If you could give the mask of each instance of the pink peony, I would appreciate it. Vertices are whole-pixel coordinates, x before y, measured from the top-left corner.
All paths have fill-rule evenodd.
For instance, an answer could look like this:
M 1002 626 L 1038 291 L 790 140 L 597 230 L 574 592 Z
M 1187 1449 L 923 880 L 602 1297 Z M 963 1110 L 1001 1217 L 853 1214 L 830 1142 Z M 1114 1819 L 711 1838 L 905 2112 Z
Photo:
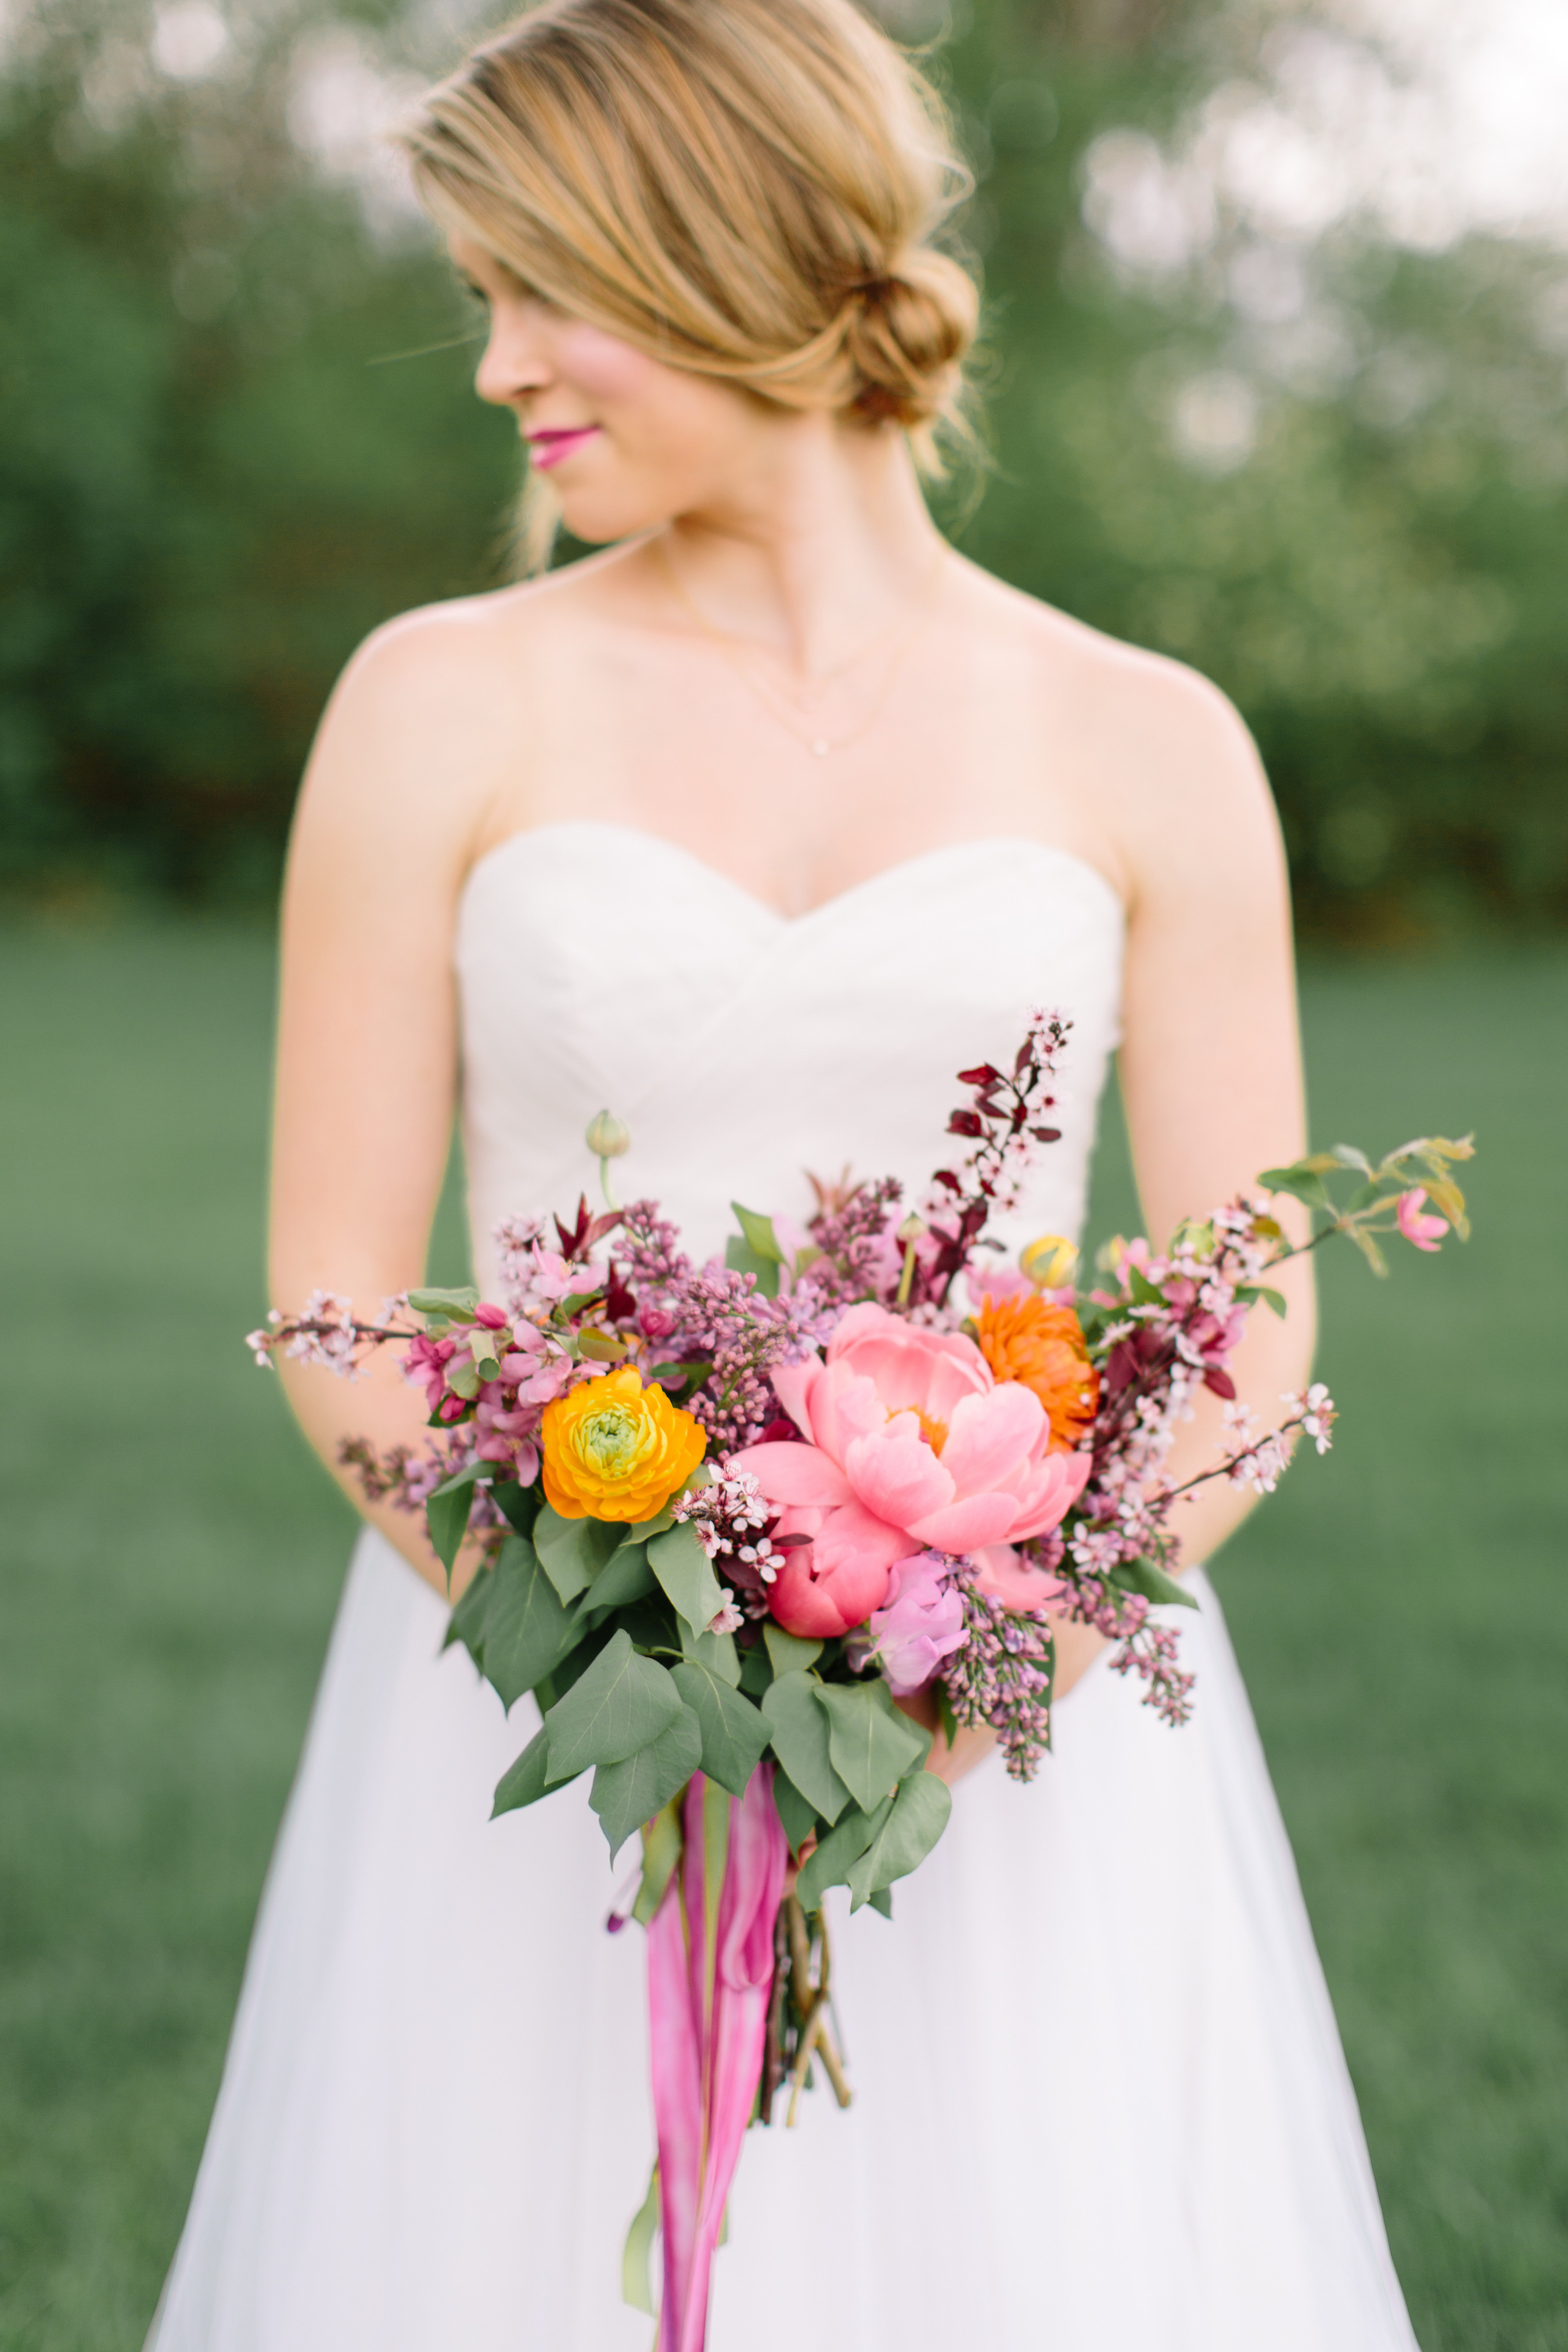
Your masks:
M 763 1497 L 780 1514 L 778 1534 L 808 1536 L 810 1542 L 793 1547 L 768 1593 L 773 1614 L 789 1631 L 811 1638 L 843 1633 L 883 1604 L 893 1563 L 925 1547 L 960 1556 L 1041 1533 L 1059 1524 L 1090 1475 L 1087 1455 L 1049 1453 L 1050 1422 L 1037 1396 L 1018 1382 L 997 1382 L 978 1349 L 966 1336 L 915 1328 L 877 1306 L 864 1303 L 847 1311 L 822 1356 L 771 1370 L 779 1399 L 809 1443 L 760 1443 L 734 1456 L 735 1467 L 756 1476 Z
M 1399 1195 L 1396 1210 L 1396 1221 L 1399 1231 L 1416 1248 L 1427 1253 L 1437 1253 L 1442 1237 L 1448 1230 L 1448 1220 L 1437 1215 L 1421 1213 L 1423 1202 L 1428 1198 L 1425 1188 L 1417 1188 Z
M 874 1643 L 868 1654 L 878 1661 L 894 1695 L 904 1696 L 920 1688 L 933 1677 L 941 1661 L 962 1645 L 966 1638 L 962 1597 L 955 1586 L 943 1587 L 946 1564 L 940 1554 L 921 1552 L 894 1564 L 883 1604 L 868 1620 Z

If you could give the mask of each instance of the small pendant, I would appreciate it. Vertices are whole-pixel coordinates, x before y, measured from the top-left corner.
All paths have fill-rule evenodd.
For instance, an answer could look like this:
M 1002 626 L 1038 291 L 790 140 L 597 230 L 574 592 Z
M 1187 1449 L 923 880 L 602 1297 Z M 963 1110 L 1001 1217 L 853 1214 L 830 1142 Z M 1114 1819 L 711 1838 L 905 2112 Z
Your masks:
M 814 755 L 820 758 L 827 757 L 831 746 L 827 740 L 819 738 L 811 740 L 810 747 Z

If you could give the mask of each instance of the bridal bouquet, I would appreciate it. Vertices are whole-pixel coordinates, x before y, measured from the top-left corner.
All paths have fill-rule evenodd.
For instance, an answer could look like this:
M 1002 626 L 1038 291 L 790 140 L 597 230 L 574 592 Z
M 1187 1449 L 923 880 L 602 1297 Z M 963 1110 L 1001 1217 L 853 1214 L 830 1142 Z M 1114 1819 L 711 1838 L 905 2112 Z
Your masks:
M 1375 1163 L 1348 1146 L 1260 1175 L 1261 1193 L 1293 1193 L 1312 1213 L 1312 1238 L 1293 1246 L 1259 1196 L 1183 1225 L 1163 1255 L 1141 1241 L 1110 1244 L 1092 1288 L 1073 1289 L 1074 1245 L 1045 1235 L 1009 1265 L 986 1230 L 1035 1152 L 1055 1141 L 1052 1085 L 1069 1024 L 1038 1013 L 1008 1071 L 985 1063 L 958 1074 L 967 1097 L 946 1124 L 968 1152 L 910 1210 L 895 1180 L 821 1184 L 807 1226 L 739 1205 L 724 1260 L 695 1265 L 653 1200 L 614 1205 L 608 1172 L 631 1139 L 606 1112 L 589 1128 L 608 1207 L 503 1224 L 501 1300 L 469 1288 L 413 1290 L 369 1324 L 326 1293 L 251 1337 L 261 1363 L 280 1350 L 352 1377 L 370 1351 L 391 1344 L 427 1404 L 432 1437 L 421 1450 L 343 1444 L 368 1498 L 422 1511 L 448 1578 L 465 1548 L 475 1564 L 449 1626 L 507 1708 L 531 1693 L 541 1724 L 495 1791 L 497 1813 L 530 1805 L 583 1774 L 612 1854 L 640 1831 L 642 1874 L 610 1922 L 647 1927 L 658 2165 L 627 2249 L 627 2295 L 651 2311 L 646 2255 L 657 2222 L 664 2236 L 662 2352 L 701 2352 L 711 2263 L 744 2133 L 789 2086 L 789 2117 L 815 2058 L 844 2105 L 851 2095 L 828 2024 L 831 1956 L 821 1901 L 834 1885 L 891 1916 L 893 1885 L 919 1866 L 946 1825 L 949 1790 L 925 1766 L 933 1738 L 898 1702 L 925 1694 L 945 1732 L 988 1725 L 1014 1777 L 1031 1779 L 1050 1744 L 1056 1623 L 1087 1622 L 1118 1645 L 1113 1664 L 1173 1726 L 1193 1704 L 1165 1604 L 1196 1605 L 1177 1577 L 1176 1501 L 1207 1477 L 1271 1490 L 1301 1435 L 1326 1451 L 1335 1411 L 1321 1383 L 1286 1400 L 1278 1425 L 1261 1430 L 1239 1403 L 1227 1365 L 1251 1309 L 1285 1310 L 1269 1270 L 1337 1232 L 1382 1269 L 1378 1235 L 1395 1230 L 1424 1252 L 1468 1226 L 1452 1169 L 1470 1143 L 1422 1138 Z M 1176 1428 L 1199 1387 L 1226 1400 L 1221 1458 L 1183 1487 L 1165 1467 Z

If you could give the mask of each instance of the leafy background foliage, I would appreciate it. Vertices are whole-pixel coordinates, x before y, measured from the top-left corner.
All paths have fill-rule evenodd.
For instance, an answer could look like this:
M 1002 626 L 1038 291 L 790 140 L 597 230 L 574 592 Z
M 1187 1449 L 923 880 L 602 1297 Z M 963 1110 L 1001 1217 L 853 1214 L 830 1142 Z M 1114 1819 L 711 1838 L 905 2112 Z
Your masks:
M 988 274 L 992 478 L 977 507 L 962 479 L 943 501 L 951 526 L 980 561 L 1095 624 L 1198 664 L 1231 690 L 1260 736 L 1282 802 L 1303 924 L 1314 935 L 1393 944 L 1498 920 L 1554 926 L 1568 913 L 1564 536 L 1568 444 L 1562 406 L 1568 276 L 1553 238 L 1386 219 L 1365 203 L 1314 221 L 1226 175 L 1239 121 L 1291 100 L 1318 48 L 1341 73 L 1380 71 L 1378 46 L 1339 0 L 967 0 L 937 57 L 979 178 L 962 226 Z M 460 0 L 367 1 L 328 18 L 319 0 L 216 11 L 212 0 L 57 0 L 15 20 L 0 68 L 0 291 L 9 329 L 0 393 L 0 882 L 56 901 L 106 884 L 218 902 L 268 894 L 300 762 L 329 680 L 364 631 L 391 613 L 502 577 L 517 452 L 507 419 L 481 411 L 467 385 L 473 329 L 374 136 L 400 97 L 461 48 Z

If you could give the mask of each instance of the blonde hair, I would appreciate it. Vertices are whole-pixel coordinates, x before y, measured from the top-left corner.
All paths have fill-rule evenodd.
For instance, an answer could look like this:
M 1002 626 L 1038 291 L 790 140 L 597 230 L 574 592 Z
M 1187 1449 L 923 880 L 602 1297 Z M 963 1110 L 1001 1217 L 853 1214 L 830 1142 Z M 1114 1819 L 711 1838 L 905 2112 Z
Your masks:
M 972 181 L 955 152 L 942 103 L 911 61 L 848 0 L 549 0 L 474 51 L 459 70 L 430 91 L 402 135 L 423 201 L 442 227 L 475 239 L 534 290 L 670 364 L 727 380 L 789 408 L 835 411 L 907 432 L 923 471 L 940 474 L 939 432 L 965 435 L 963 362 L 976 333 L 979 297 L 973 275 L 936 242 Z M 536 558 L 547 557 L 555 519 L 533 476 L 523 531 Z

